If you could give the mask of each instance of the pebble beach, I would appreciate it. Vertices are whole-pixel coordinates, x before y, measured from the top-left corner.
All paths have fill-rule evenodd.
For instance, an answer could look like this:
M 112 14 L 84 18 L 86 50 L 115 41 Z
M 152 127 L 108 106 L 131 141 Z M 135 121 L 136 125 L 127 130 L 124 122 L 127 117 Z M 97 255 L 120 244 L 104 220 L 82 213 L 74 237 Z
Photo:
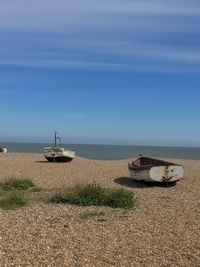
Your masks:
M 44 159 L 42 154 L 2 153 L 0 157 L 0 183 L 10 178 L 23 179 L 31 179 L 36 186 L 50 193 L 66 187 L 72 187 L 78 184 L 95 183 L 105 187 L 123 188 L 132 192 L 136 199 L 137 203 L 134 209 L 127 211 L 105 207 L 83 207 L 65 204 L 54 204 L 43 201 L 41 197 L 29 201 L 27 206 L 14 210 L 6 210 L 0 209 L 0 267 L 31 267 L 94 266 L 125 266 L 138 267 L 142 266 L 163 267 L 171 266 L 190 267 L 200 266 L 200 160 L 169 160 L 184 166 L 185 172 L 185 177 L 174 185 L 169 187 L 144 183 L 137 183 L 130 179 L 127 164 L 131 159 L 110 161 L 104 161 L 94 160 L 77 157 L 70 163 L 49 163 Z M 34 193 L 40 197 L 43 191 Z

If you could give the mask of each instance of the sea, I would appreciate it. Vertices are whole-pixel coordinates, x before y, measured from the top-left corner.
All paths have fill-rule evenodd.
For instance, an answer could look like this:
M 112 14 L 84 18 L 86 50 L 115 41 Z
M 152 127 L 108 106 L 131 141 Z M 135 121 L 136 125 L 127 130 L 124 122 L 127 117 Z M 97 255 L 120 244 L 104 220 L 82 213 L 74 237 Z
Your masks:
M 101 160 L 113 160 L 128 159 L 136 157 L 140 155 L 154 157 L 184 159 L 189 159 L 200 160 L 200 148 L 188 147 L 178 147 L 156 146 L 146 146 L 124 145 L 101 145 L 71 144 L 63 144 L 61 146 L 75 151 L 78 156 L 90 159 Z M 42 143 L 29 143 L 1 142 L 0 147 L 7 147 L 8 152 L 21 153 L 43 153 L 43 148 L 45 147 L 52 146 L 52 144 Z

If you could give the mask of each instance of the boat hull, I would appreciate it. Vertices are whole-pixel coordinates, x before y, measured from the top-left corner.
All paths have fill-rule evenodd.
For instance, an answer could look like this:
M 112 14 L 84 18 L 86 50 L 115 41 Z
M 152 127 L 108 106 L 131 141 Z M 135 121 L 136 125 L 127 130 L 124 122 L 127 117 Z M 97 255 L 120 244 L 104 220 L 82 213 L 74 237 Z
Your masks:
M 170 165 L 168 166 L 161 166 L 153 167 L 148 170 L 142 170 L 136 171 L 129 169 L 130 175 L 130 177 L 134 180 L 138 181 L 157 182 L 174 182 L 179 180 L 183 178 L 184 174 L 184 170 L 182 166 L 176 165 Z
M 146 181 L 150 182 L 148 181 L 153 181 L 150 176 L 150 174 L 149 170 L 143 171 L 133 171 L 129 169 L 130 177 L 131 178 L 134 180 L 139 181 Z
M 69 157 L 61 156 L 59 157 L 44 157 L 50 162 L 69 162 L 73 160 L 73 158 Z
M 140 156 L 140 157 L 133 161 L 128 163 L 128 166 L 131 178 L 138 181 L 159 182 L 174 182 L 179 180 L 183 178 L 184 176 L 184 169 L 182 165 L 180 165 L 170 162 L 158 159 Z
M 44 157 L 50 162 L 69 162 L 73 160 L 75 156 L 75 152 L 70 150 L 66 150 L 62 148 L 53 148 L 49 147 L 44 149 Z
M 4 148 L 0 147 L 0 153 L 7 153 L 8 151 L 6 147 L 2 147 Z

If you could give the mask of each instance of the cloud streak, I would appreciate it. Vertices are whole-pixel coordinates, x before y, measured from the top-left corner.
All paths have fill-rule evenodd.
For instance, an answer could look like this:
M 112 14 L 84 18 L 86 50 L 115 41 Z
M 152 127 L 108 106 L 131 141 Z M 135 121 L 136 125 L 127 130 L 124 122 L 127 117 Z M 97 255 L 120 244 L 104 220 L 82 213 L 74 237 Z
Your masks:
M 191 71 L 191 64 L 194 68 L 200 66 L 200 42 L 198 26 L 200 22 L 200 4 L 197 0 L 185 1 L 171 0 L 167 1 L 161 0 L 148 1 L 144 0 L 126 0 L 122 1 L 116 0 L 89 0 L 83 1 L 79 0 L 69 1 L 60 0 L 56 2 L 52 0 L 42 2 L 38 0 L 32 1 L 19 0 L 15 2 L 8 0 L 0 0 L 0 16 L 1 20 L 0 27 L 1 40 L 0 47 L 0 67 L 6 66 L 44 68 L 71 68 L 105 70 L 156 70 Z
M 100 1 L 96 0 L 87 0 L 83 1 L 79 0 L 69 1 L 60 0 L 56 2 L 51 0 L 48 1 L 44 0 L 42 2 L 38 0 L 32 1 L 19 0 L 15 2 L 7 0 L 1 0 L 0 3 L 1 7 L 0 12 L 1 21 L 0 26 L 1 29 L 29 30 L 43 32 L 58 32 L 63 33 L 63 31 L 76 32 L 81 32 L 82 30 L 91 31 L 95 29 L 103 29 L 107 28 L 114 29 L 126 28 L 130 27 L 133 31 L 136 28 L 151 27 L 158 26 L 154 29 L 166 26 L 162 23 L 170 25 L 171 20 L 169 19 L 164 23 L 166 18 L 172 17 L 172 19 L 176 18 L 180 19 L 180 16 L 185 17 L 194 17 L 200 15 L 200 5 L 196 0 L 186 1 L 181 1 L 181 6 L 179 0 L 170 1 L 156 0 L 152 1 L 142 0 L 126 0 L 122 1 L 116 0 L 104 0 Z

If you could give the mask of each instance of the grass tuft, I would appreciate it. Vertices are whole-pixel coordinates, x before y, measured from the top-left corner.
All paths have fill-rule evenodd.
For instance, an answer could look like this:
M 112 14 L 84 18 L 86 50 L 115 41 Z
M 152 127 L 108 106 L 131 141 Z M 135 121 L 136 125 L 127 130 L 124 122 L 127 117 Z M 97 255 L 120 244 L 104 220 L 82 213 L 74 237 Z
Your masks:
M 108 197 L 107 201 L 108 206 L 115 208 L 132 209 L 135 204 L 136 201 L 135 200 L 132 193 L 123 189 L 112 189 Z
M 77 188 L 78 192 L 77 193 L 79 201 L 79 204 L 82 206 L 91 206 L 93 205 L 100 206 L 104 204 L 106 199 L 106 192 L 105 188 L 102 188 L 101 186 L 94 183 L 95 184 L 90 184 L 80 187 Z
M 1 200 L 0 201 L 0 208 L 5 209 L 15 209 L 25 206 L 27 204 L 27 200 L 23 197 L 25 196 L 19 195 L 13 195 L 11 196 L 10 196 Z
M 78 186 L 72 189 L 70 192 L 58 193 L 51 199 L 52 202 L 57 203 L 64 203 L 75 204 L 83 206 L 107 206 L 111 207 L 116 208 L 130 209 L 134 207 L 135 203 L 135 200 L 132 193 L 126 190 L 122 189 L 109 189 L 101 187 L 101 186 L 94 183 L 95 184 L 89 184 L 82 186 Z
M 35 186 L 33 182 L 31 180 L 27 179 L 18 179 L 12 178 L 8 180 L 1 185 L 2 189 L 6 191 L 13 190 L 26 190 L 30 188 L 30 187 L 34 187 Z
M 77 194 L 76 196 L 76 192 L 71 193 L 73 192 L 62 193 L 64 192 L 60 193 L 57 193 L 52 197 L 50 201 L 56 203 L 64 203 L 79 204 L 79 200 Z
M 34 187 L 30 190 L 33 192 L 41 192 L 43 189 L 40 187 Z

